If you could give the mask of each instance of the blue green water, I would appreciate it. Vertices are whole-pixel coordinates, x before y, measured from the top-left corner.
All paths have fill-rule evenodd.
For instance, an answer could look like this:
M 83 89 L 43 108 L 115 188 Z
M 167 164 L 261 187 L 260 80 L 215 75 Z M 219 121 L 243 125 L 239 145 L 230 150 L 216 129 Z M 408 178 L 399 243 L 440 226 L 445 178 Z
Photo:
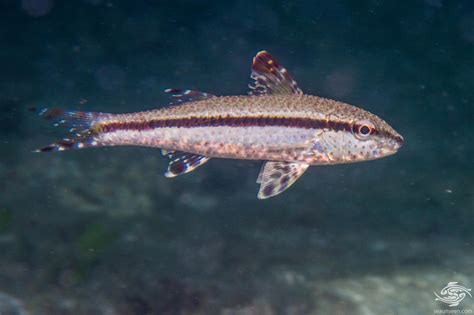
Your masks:
M 467 1 L 428 0 L 422 1 L 205 1 L 3 0 L 0 7 L 0 314 L 426 314 L 453 307 L 436 300 L 434 294 L 454 280 L 466 288 L 474 287 L 473 213 L 474 207 L 473 131 L 474 113 L 474 3 Z M 304 92 L 351 103 L 381 116 L 405 137 L 405 146 L 395 155 L 381 160 L 349 165 L 311 168 L 291 189 L 265 202 L 256 199 L 259 162 L 214 160 L 190 174 L 170 180 L 163 176 L 167 161 L 156 149 L 119 147 L 65 152 L 58 154 L 35 154 L 31 151 L 64 136 L 63 131 L 48 125 L 26 110 L 31 106 L 52 106 L 89 111 L 128 112 L 167 106 L 169 100 L 162 91 L 167 88 L 192 88 L 219 95 L 247 94 L 252 56 L 262 49 L 268 50 L 288 69 Z M 474 311 L 474 300 L 468 296 L 454 309 Z

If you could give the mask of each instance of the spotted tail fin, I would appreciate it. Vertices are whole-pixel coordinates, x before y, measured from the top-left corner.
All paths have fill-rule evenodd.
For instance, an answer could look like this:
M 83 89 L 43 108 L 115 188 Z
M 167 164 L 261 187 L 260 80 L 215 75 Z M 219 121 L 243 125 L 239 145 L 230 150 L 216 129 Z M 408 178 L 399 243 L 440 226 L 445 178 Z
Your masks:
M 34 108 L 30 108 L 30 111 L 37 113 L 41 117 L 53 123 L 54 126 L 63 126 L 67 128 L 71 134 L 71 136 L 34 151 L 37 152 L 54 152 L 75 149 L 79 149 L 100 146 L 100 142 L 97 138 L 100 132 L 100 123 L 112 115 L 110 114 L 92 112 L 70 111 L 57 108 L 44 108 L 40 109 Z

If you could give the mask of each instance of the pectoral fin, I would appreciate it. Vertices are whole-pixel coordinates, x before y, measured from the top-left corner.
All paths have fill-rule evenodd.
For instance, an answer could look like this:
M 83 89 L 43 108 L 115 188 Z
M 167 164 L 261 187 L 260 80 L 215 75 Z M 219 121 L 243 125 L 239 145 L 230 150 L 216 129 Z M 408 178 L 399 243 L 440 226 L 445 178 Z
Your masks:
M 265 164 L 259 176 L 258 180 L 260 180 L 261 184 L 257 197 L 260 199 L 266 199 L 281 193 L 287 189 L 305 172 L 309 165 L 301 163 L 277 162 L 268 161 Z
M 256 180 L 257 185 L 258 184 L 261 184 L 262 180 L 262 178 L 265 168 L 267 162 L 264 162 L 261 167 L 260 170 L 260 171 Z
M 164 175 L 169 178 L 188 173 L 207 162 L 211 158 L 203 156 L 189 153 L 174 151 L 164 151 L 163 149 L 162 153 L 170 158 L 170 162 L 169 163 L 168 168 Z

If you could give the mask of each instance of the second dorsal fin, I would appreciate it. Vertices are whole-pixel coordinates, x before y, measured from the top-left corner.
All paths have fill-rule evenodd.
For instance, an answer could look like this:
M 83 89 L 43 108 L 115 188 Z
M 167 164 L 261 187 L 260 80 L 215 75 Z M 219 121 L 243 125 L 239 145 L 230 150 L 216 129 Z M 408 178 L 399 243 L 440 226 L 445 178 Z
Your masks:
M 253 58 L 251 78 L 254 80 L 248 87 L 252 90 L 248 93 L 251 95 L 278 94 L 304 94 L 298 86 L 295 80 L 290 75 L 286 69 L 279 64 L 277 60 L 266 51 L 261 51 Z
M 163 91 L 168 94 L 169 94 L 172 99 L 171 103 L 169 104 L 173 105 L 186 102 L 202 100 L 215 97 L 215 95 L 195 90 L 173 89 L 167 89 Z

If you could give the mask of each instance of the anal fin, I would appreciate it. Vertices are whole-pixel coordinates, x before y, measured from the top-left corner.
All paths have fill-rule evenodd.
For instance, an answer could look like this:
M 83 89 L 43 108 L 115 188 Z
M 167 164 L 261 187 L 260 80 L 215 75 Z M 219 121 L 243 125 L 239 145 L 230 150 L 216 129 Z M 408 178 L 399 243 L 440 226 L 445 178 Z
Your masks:
M 178 176 L 192 171 L 198 167 L 206 163 L 209 159 L 211 158 L 195 154 L 177 151 L 164 151 L 163 149 L 163 154 L 167 155 L 170 159 L 169 165 L 167 170 L 164 175 L 169 178 Z
M 281 193 L 290 187 L 306 170 L 310 165 L 302 163 L 280 162 L 269 161 L 265 163 L 257 181 L 260 181 L 261 185 L 257 197 L 260 199 L 266 199 Z

